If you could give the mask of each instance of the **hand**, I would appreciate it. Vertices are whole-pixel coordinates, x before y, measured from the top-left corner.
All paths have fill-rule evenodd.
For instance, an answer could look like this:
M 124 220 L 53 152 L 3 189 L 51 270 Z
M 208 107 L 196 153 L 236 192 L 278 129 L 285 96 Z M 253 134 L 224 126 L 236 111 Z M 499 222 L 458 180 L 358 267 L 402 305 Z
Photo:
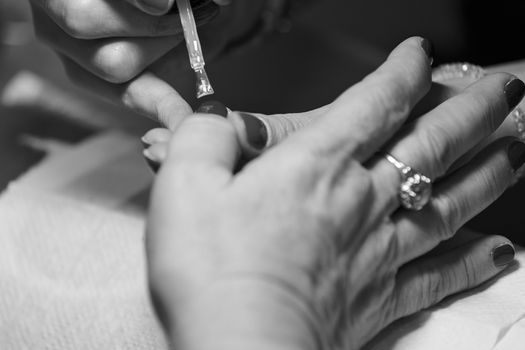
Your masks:
M 331 106 L 327 105 L 318 109 L 302 113 L 266 115 L 251 113 L 239 113 L 236 118 L 230 117 L 235 125 L 244 157 L 248 159 L 254 158 L 283 141 L 289 136 L 313 122 L 322 117 Z M 433 83 L 430 90 L 415 107 L 407 121 L 413 120 L 427 113 L 445 101 L 461 93 L 476 80 L 469 78 L 462 78 L 440 83 Z M 155 128 L 146 133 L 143 138 L 146 159 L 155 172 L 167 156 L 168 143 L 174 133 L 169 128 Z M 457 167 L 463 164 L 496 140 L 507 137 L 520 138 L 520 134 L 512 113 L 504 121 L 496 131 L 464 155 L 453 167 Z M 212 108 L 218 110 L 225 109 L 225 106 Z M 210 110 L 209 105 L 204 108 L 200 108 Z
M 235 127 L 227 119 L 201 114 L 185 119 L 176 130 L 153 190 L 147 228 L 147 251 L 150 287 L 156 307 L 177 349 L 252 349 L 359 348 L 392 321 L 434 304 L 447 296 L 477 285 L 500 273 L 513 259 L 513 247 L 504 237 L 493 236 L 472 241 L 460 248 L 427 254 L 441 242 L 452 237 L 465 222 L 497 198 L 514 179 L 514 171 L 525 162 L 525 145 L 510 138 L 500 140 L 451 175 L 446 170 L 470 149 L 492 133 L 523 95 L 525 84 L 506 73 L 488 76 L 416 120 L 404 126 L 411 110 L 430 89 L 430 65 L 418 38 L 412 38 L 397 47 L 382 67 L 346 92 L 326 110 L 323 116 L 234 173 L 240 151 Z M 431 202 L 419 213 L 400 210 L 397 195 L 400 178 L 397 170 L 383 158 L 374 156 L 383 149 L 437 180 Z
M 54 0 L 31 0 L 36 35 L 56 50 L 63 62 L 67 73 L 74 82 L 110 100 L 119 102 L 136 111 L 157 120 L 172 128 L 184 117 L 192 113 L 191 108 L 171 85 L 183 80 L 189 67 L 179 16 L 172 9 L 175 0 L 92 0 L 88 1 Z M 249 30 L 259 15 L 258 0 L 234 1 L 231 5 L 219 7 L 210 0 L 197 0 L 201 5 L 195 7 L 195 16 L 202 29 L 200 33 L 207 60 L 220 54 L 227 42 Z M 225 0 L 213 0 L 218 4 L 225 5 Z

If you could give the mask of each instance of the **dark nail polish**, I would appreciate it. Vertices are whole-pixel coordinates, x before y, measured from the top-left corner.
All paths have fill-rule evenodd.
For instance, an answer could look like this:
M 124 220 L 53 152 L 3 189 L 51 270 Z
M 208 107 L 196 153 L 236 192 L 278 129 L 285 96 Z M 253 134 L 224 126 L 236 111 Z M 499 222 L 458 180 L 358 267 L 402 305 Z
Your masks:
M 197 108 L 196 113 L 202 113 L 213 114 L 221 116 L 225 118 L 228 116 L 228 111 L 225 105 L 220 102 L 214 100 L 210 100 L 204 102 Z
M 517 78 L 515 78 L 506 84 L 504 89 L 504 93 L 506 97 L 509 108 L 509 110 L 512 110 L 520 103 L 524 96 L 525 92 L 525 86 L 524 82 Z
M 239 113 L 243 120 L 246 128 L 247 138 L 248 143 L 257 150 L 261 150 L 265 147 L 268 140 L 268 133 L 264 124 L 261 120 L 254 116 L 246 113 Z
M 509 145 L 507 150 L 508 154 L 508 158 L 511 165 L 511 166 L 515 172 L 516 171 L 522 167 L 525 162 L 525 145 L 524 143 L 519 141 L 515 141 Z
M 428 39 L 424 38 L 423 38 L 421 42 L 421 45 L 427 56 L 431 61 L 432 63 L 433 57 L 433 46 L 431 42 Z
M 504 267 L 508 265 L 514 261 L 515 255 L 515 250 L 513 246 L 507 243 L 506 243 L 494 248 L 491 254 L 493 259 L 494 265 L 497 267 Z

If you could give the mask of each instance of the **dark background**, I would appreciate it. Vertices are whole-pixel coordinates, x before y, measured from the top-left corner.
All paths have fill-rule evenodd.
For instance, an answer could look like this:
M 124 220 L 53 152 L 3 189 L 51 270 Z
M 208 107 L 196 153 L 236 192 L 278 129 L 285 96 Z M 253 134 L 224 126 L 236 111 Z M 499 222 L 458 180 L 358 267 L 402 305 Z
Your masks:
M 329 102 L 346 88 L 356 82 L 378 65 L 395 45 L 409 36 L 420 35 L 429 38 L 434 44 L 435 63 L 466 61 L 482 65 L 491 65 L 509 61 L 525 59 L 525 32 L 524 28 L 525 0 L 500 0 L 496 2 L 463 0 L 318 0 L 317 8 L 298 17 L 290 33 L 273 37 L 259 48 L 249 48 L 223 60 L 208 65 L 219 97 L 233 109 L 271 113 L 307 110 Z M 68 82 L 55 55 L 32 36 L 27 2 L 22 0 L 0 0 L 0 92 L 13 76 L 22 70 L 30 71 L 60 88 L 88 98 L 93 98 L 77 90 Z M 53 111 L 43 111 L 39 105 L 19 106 L 0 106 L 0 191 L 12 180 L 42 158 L 43 154 L 19 144 L 18 135 L 26 133 L 56 138 L 68 142 L 85 137 L 93 131 L 73 125 L 65 116 L 53 115 Z M 473 222 L 473 226 L 485 232 L 510 236 L 517 242 L 525 244 L 525 217 L 524 212 L 525 185 L 521 184 L 511 190 L 481 217 Z M 127 111 L 115 111 L 129 119 L 134 115 Z M 193 88 L 191 84 L 180 89 L 190 95 Z M 100 102 L 92 102 L 113 111 L 110 106 Z

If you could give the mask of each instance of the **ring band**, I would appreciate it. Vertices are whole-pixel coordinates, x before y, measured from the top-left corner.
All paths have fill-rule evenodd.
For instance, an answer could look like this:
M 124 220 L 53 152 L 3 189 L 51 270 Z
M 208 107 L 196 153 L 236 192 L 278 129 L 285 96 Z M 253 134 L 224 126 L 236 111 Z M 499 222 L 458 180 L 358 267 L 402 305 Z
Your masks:
M 398 194 L 401 206 L 406 209 L 414 211 L 420 211 L 429 201 L 432 194 L 432 180 L 426 176 L 413 169 L 389 154 L 385 154 L 385 158 L 399 170 L 402 180 L 400 185 Z

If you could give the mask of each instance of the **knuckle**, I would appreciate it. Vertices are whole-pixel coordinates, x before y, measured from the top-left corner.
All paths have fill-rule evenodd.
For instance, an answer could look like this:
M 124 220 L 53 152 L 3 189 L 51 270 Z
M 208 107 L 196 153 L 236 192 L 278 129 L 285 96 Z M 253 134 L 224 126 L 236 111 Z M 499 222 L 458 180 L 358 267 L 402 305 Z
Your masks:
M 427 158 L 433 161 L 427 162 L 429 169 L 425 169 L 432 178 L 437 178 L 444 174 L 455 158 L 456 153 L 460 146 L 460 141 L 443 125 L 438 122 L 434 122 L 427 125 L 416 134 L 418 138 L 418 143 L 423 150 L 423 153 L 427 155 Z
M 460 268 L 456 272 L 453 277 L 454 278 L 453 282 L 455 287 L 451 292 L 457 292 L 466 289 L 470 289 L 476 286 L 481 277 L 479 272 L 473 259 L 470 255 L 466 254 L 460 258 Z
M 453 198 L 449 194 L 441 193 L 440 195 L 436 196 L 432 199 L 432 205 L 436 211 L 436 216 L 437 220 L 436 225 L 436 231 L 440 239 L 443 240 L 449 239 L 457 230 L 460 226 L 465 216 L 467 204 L 463 201 Z
M 452 277 L 448 270 L 438 267 L 433 267 L 421 274 L 421 287 L 419 297 L 421 301 L 419 304 L 424 307 L 432 306 L 440 301 L 449 294 L 451 293 L 452 283 Z
M 94 56 L 93 61 L 94 66 L 100 76 L 107 81 L 114 83 L 124 83 L 134 78 L 140 71 L 140 66 L 139 57 L 133 48 L 125 42 L 117 42 L 101 47 Z

